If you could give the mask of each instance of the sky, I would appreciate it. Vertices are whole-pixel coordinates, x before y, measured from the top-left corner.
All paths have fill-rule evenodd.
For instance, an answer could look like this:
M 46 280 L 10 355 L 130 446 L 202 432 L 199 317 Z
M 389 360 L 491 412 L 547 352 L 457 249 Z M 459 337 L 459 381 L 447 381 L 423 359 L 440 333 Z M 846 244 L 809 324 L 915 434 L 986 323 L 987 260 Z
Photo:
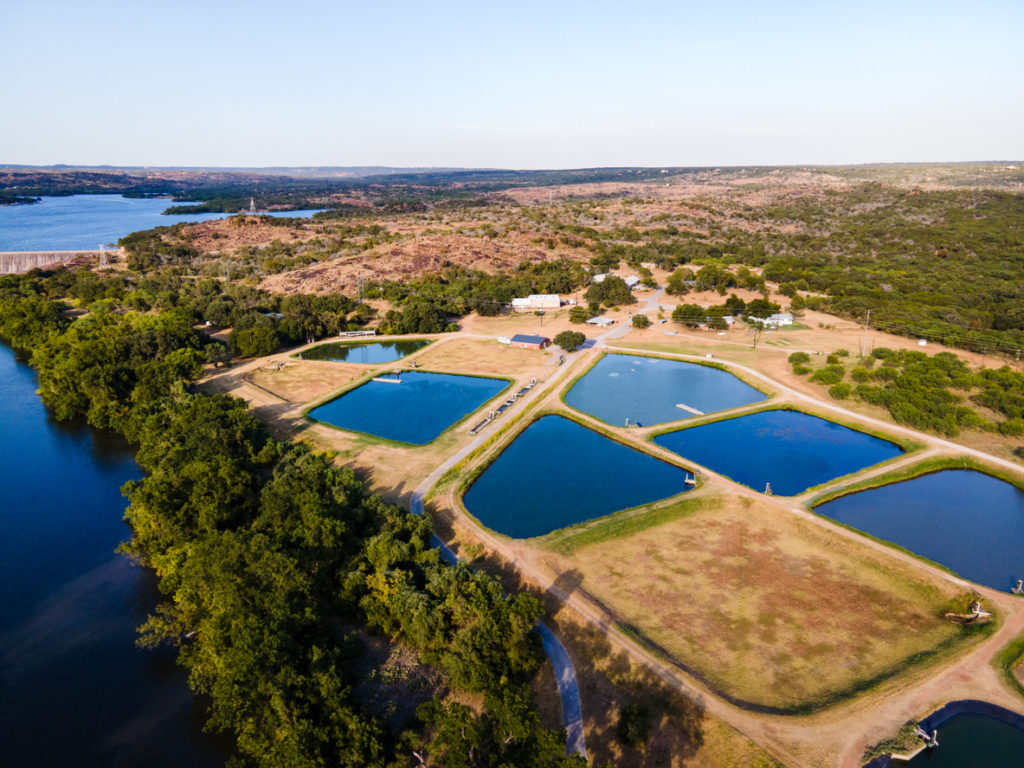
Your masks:
M 1024 2 L 774 1 L 581 2 L 393 1 L 192 2 L 0 0 L 5 76 L 0 83 L 0 163 L 165 166 L 347 166 L 358 165 L 532 168 L 817 164 L 1024 159 Z

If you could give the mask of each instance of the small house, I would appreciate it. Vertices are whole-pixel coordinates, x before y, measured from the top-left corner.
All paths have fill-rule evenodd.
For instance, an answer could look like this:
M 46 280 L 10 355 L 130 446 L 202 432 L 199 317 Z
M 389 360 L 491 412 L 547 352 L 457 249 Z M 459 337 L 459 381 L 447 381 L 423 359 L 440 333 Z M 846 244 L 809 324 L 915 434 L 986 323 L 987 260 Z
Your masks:
M 624 278 L 624 281 L 630 290 L 634 290 L 641 285 L 641 281 L 639 277 L 631 275 Z
M 530 298 L 513 298 L 511 303 L 513 311 L 528 311 L 532 308 Z
M 615 323 L 614 319 L 608 317 L 596 316 L 598 317 L 593 317 L 587 320 L 585 323 L 601 327 L 607 327 Z
M 777 327 L 788 325 L 792 325 L 794 322 L 793 314 L 789 313 L 774 313 L 768 319 L 768 323 Z
M 527 349 L 543 349 L 549 346 L 551 342 L 550 338 L 534 335 L 520 334 L 516 334 L 511 337 L 510 342 L 511 347 Z
M 592 283 L 601 283 L 610 275 L 607 273 L 601 273 L 593 276 L 591 280 Z

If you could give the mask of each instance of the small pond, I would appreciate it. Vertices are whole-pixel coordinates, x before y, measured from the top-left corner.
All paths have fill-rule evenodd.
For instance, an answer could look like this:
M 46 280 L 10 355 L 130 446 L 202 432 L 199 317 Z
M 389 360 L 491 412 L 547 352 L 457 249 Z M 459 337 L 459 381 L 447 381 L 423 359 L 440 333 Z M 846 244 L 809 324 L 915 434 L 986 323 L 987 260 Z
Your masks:
M 512 442 L 469 488 L 463 499 L 467 509 L 486 526 L 505 535 L 517 538 L 535 537 L 581 522 L 676 495 L 686 490 L 686 471 L 605 437 L 564 417 L 548 415 L 534 422 Z
M 363 364 L 385 364 L 399 360 L 428 345 L 431 341 L 422 339 L 375 342 L 333 342 L 318 345 L 299 354 L 300 359 L 309 360 L 354 363 Z
M 900 447 L 892 443 L 805 413 L 786 410 L 770 410 L 664 434 L 655 438 L 655 443 L 758 491 L 764 491 L 769 482 L 773 493 L 786 496 L 799 494 L 808 488 L 892 458 L 904 452 Z
M 385 376 L 380 380 L 372 380 L 311 411 L 311 418 L 348 430 L 361 432 L 392 440 L 421 445 L 431 442 L 449 427 L 477 409 L 510 385 L 506 380 L 445 374 L 402 371 L 400 378 Z
M 841 497 L 816 508 L 816 512 L 901 546 L 949 568 L 967 579 L 1001 590 L 1009 590 L 1024 573 L 1024 491 L 1006 482 L 977 471 L 956 469 L 942 471 Z
M 921 753 L 908 763 L 892 762 L 893 766 L 908 766 L 912 768 L 963 768 L 969 766 L 973 768 L 1019 768 L 1024 762 L 1024 732 L 1012 725 L 981 715 L 963 713 L 938 728 L 939 747 Z
M 714 367 L 677 361 L 620 354 L 608 354 L 574 385 L 564 399 L 568 405 L 614 426 L 624 426 L 627 418 L 631 424 L 652 425 L 764 401 L 767 396 L 729 373 Z

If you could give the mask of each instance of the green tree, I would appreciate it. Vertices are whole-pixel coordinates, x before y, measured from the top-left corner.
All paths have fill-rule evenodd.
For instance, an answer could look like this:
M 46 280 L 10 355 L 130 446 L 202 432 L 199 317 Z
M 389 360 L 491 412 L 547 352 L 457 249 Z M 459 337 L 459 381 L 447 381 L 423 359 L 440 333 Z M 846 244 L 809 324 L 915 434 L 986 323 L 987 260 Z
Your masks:
M 639 329 L 644 329 L 650 327 L 650 319 L 644 314 L 635 314 L 632 318 L 632 326 Z
M 570 308 L 568 315 L 569 321 L 576 324 L 585 323 L 591 316 L 590 311 L 586 306 L 578 305 Z
M 554 337 L 553 342 L 564 350 L 570 352 L 574 350 L 585 342 L 586 338 L 585 334 L 573 331 L 562 331 Z

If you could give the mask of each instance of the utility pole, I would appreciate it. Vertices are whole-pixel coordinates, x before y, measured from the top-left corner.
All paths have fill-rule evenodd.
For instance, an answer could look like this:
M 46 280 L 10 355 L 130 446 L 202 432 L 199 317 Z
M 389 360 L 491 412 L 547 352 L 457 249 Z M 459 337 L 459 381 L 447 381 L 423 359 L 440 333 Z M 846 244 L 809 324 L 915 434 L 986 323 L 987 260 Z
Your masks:
M 871 310 L 868 309 L 865 323 L 864 336 L 862 343 L 861 354 L 862 358 L 867 355 L 868 331 L 869 330 L 870 314 Z

